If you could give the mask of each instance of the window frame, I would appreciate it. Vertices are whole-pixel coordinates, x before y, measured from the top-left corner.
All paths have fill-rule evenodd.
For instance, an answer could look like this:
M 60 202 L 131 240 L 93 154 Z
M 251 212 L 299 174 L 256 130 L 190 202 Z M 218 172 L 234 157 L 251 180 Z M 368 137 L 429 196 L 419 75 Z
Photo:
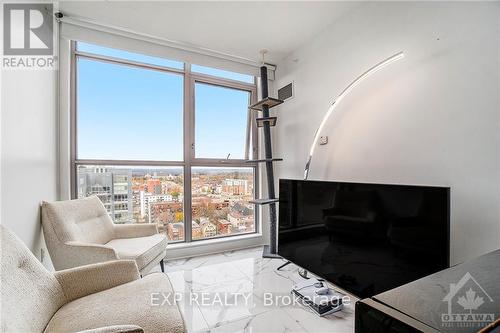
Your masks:
M 184 200 L 183 204 L 184 216 L 184 240 L 177 243 L 201 242 L 221 238 L 231 238 L 243 235 L 255 234 L 260 232 L 260 212 L 257 205 L 254 205 L 254 231 L 232 236 L 219 236 L 202 239 L 192 240 L 192 224 L 185 221 L 192 221 L 192 201 L 191 180 L 193 167 L 235 167 L 253 168 L 253 177 L 254 199 L 259 195 L 259 169 L 257 163 L 248 163 L 248 160 L 257 159 L 259 143 L 258 132 L 255 120 L 256 114 L 248 108 L 247 115 L 247 133 L 244 159 L 195 158 L 195 83 L 201 83 L 249 92 L 249 106 L 257 102 L 257 90 L 255 77 L 253 84 L 192 72 L 190 63 L 184 62 L 184 69 L 182 70 L 123 59 L 77 51 L 77 41 L 71 41 L 70 46 L 70 162 L 70 192 L 72 200 L 77 198 L 77 169 L 79 165 L 94 165 L 124 167 L 182 167 L 184 180 Z M 146 160 L 122 160 L 78 159 L 77 127 L 77 84 L 78 80 L 77 63 L 78 58 L 83 58 L 98 61 L 152 70 L 173 74 L 182 75 L 184 87 L 183 94 L 183 161 Z M 253 150 L 249 151 L 250 142 Z

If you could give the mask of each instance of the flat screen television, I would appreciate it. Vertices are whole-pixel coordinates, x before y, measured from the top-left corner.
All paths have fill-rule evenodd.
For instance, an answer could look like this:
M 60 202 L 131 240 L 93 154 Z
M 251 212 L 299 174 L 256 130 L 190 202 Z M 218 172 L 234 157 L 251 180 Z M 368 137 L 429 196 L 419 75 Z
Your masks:
M 337 182 L 280 179 L 279 188 L 279 217 L 278 254 L 284 258 L 321 277 L 360 298 L 369 297 L 396 287 L 449 267 L 449 251 L 450 189 L 446 187 Z

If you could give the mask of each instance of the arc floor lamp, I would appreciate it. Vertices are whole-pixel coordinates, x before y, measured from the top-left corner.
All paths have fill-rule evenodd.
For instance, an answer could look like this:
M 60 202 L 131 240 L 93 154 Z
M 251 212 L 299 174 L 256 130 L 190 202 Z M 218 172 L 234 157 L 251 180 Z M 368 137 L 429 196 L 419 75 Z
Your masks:
M 404 57 L 404 52 L 399 52 L 376 64 L 360 75 L 351 82 L 338 96 L 332 103 L 323 118 L 317 130 L 316 130 L 314 138 L 309 151 L 309 155 L 304 170 L 304 180 L 308 179 L 312 158 L 321 132 L 327 121 L 335 109 L 346 95 L 360 83 L 374 73 L 386 66 Z M 299 274 L 307 279 L 307 271 L 299 268 Z M 278 270 L 290 263 L 288 260 L 286 263 L 277 268 Z M 276 226 L 271 223 L 270 227 L 276 230 Z M 276 239 L 271 239 L 271 242 L 276 242 Z
M 347 94 L 356 86 L 368 77 L 384 67 L 394 62 L 403 58 L 405 53 L 399 52 L 390 57 L 378 63 L 360 75 L 347 86 L 338 96 L 332 103 L 323 118 L 317 130 L 316 130 L 314 138 L 309 151 L 309 155 L 305 166 L 304 175 L 304 180 L 308 179 L 310 168 L 311 162 L 320 134 L 328 119 L 338 105 Z

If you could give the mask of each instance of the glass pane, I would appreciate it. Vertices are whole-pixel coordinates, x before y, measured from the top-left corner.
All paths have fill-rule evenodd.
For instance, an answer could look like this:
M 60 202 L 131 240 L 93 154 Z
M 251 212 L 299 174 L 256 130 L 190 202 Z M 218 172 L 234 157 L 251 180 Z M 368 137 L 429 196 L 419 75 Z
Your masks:
M 183 161 L 183 76 L 174 74 L 134 67 L 78 58 L 77 79 L 77 150 L 79 159 L 106 159 Z
M 184 66 L 184 62 L 175 61 L 158 57 L 149 56 L 117 49 L 109 48 L 88 43 L 78 42 L 77 45 L 77 51 L 99 55 L 116 58 L 127 60 L 159 66 L 166 67 L 183 70 Z
M 128 167 L 79 165 L 77 169 L 77 198 L 81 198 L 96 194 L 103 203 L 114 222 L 119 224 L 132 223 L 156 223 L 159 232 L 165 233 L 170 241 L 184 241 L 183 186 L 184 181 L 182 167 Z
M 197 158 L 218 158 L 225 159 L 229 156 L 230 159 L 244 159 L 247 124 L 248 107 L 250 98 L 250 92 L 200 83 L 195 83 L 195 135 L 196 149 L 195 154 Z
M 192 172 L 192 236 L 193 240 L 199 239 L 228 236 L 251 232 L 255 232 L 254 205 L 248 202 L 254 198 L 254 177 L 253 168 L 193 167 Z
M 223 70 L 193 64 L 191 67 L 191 71 L 195 73 L 199 73 L 222 78 L 234 80 L 252 84 L 254 83 L 254 76 Z

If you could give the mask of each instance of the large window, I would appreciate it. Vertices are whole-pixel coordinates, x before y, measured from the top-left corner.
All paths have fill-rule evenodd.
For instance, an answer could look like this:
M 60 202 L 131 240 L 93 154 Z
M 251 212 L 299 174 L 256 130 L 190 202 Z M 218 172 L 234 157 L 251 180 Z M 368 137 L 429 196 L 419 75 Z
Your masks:
M 256 99 L 254 80 L 251 76 L 197 66 L 176 61 L 83 43 L 73 43 L 72 122 L 72 197 L 79 198 L 95 195 L 99 197 L 115 223 L 155 223 L 160 231 L 166 234 L 171 242 L 199 240 L 254 232 L 259 228 L 253 205 L 248 202 L 254 198 L 258 176 L 256 166 L 245 162 L 256 156 L 257 141 L 253 114 L 248 111 L 248 105 Z

